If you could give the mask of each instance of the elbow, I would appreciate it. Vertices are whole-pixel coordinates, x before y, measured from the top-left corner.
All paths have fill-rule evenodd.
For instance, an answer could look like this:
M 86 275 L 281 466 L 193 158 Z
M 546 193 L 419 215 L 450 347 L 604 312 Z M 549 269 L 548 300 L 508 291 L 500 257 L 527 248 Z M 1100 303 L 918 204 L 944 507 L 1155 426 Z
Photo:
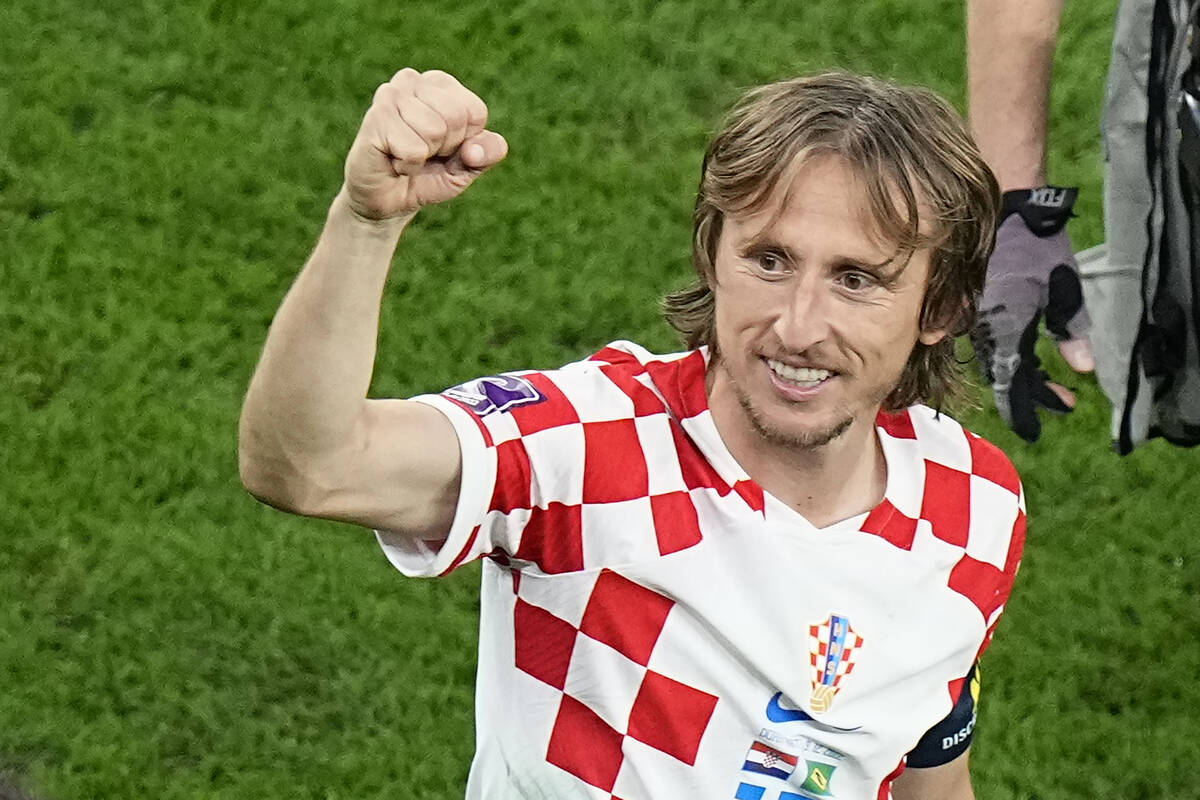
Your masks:
M 257 500 L 274 508 L 293 513 L 300 513 L 296 502 L 297 492 L 293 482 L 289 482 L 277 469 L 273 469 L 270 460 L 250 452 L 245 448 L 240 446 L 238 456 L 239 478 L 244 489 Z
M 319 493 L 305 475 L 305 471 L 284 454 L 267 447 L 255 436 L 243 428 L 239 433 L 238 450 L 238 468 L 240 481 L 244 489 L 257 500 L 276 509 L 290 513 L 312 517 L 317 506 L 316 497 Z
M 257 500 L 271 506 L 285 510 L 283 500 L 284 494 L 280 490 L 278 483 L 272 480 L 270 474 L 258 460 L 246 454 L 244 450 L 239 448 L 238 460 L 239 478 L 244 489 Z
M 326 507 L 329 491 L 306 478 L 296 470 L 278 463 L 257 458 L 244 457 L 239 453 L 239 475 L 243 488 L 259 502 L 285 512 L 308 517 L 327 517 Z

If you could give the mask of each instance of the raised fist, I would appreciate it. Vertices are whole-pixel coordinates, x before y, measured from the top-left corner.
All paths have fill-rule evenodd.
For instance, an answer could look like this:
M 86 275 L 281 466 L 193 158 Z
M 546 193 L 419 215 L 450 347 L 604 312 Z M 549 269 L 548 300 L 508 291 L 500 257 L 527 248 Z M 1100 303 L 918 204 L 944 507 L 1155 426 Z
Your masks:
M 408 215 L 424 206 L 443 202 L 457 196 L 483 172 L 506 157 L 507 143 L 500 134 L 486 130 L 488 109 L 481 99 L 448 73 L 433 70 L 422 73 L 408 67 L 396 73 L 391 80 L 378 87 L 345 162 L 343 190 L 351 209 L 364 218 L 381 220 Z

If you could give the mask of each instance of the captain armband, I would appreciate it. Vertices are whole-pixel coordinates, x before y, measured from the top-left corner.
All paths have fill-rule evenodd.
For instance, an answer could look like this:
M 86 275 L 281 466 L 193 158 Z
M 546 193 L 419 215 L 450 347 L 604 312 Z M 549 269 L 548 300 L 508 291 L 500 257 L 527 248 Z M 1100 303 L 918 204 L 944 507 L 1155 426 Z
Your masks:
M 948 763 L 963 754 L 970 746 L 976 721 L 976 707 L 978 702 L 980 687 L 978 664 L 974 664 L 968 673 L 955 705 L 946 717 L 927 731 L 912 751 L 908 754 L 906 766 L 916 768 L 936 767 Z

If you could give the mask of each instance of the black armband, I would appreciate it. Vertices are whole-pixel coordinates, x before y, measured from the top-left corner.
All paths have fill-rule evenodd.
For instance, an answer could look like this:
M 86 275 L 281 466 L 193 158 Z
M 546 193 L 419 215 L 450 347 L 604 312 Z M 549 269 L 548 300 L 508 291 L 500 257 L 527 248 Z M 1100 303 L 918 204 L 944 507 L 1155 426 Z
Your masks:
M 1051 235 L 1061 231 L 1073 214 L 1073 206 L 1078 194 L 1078 187 L 1059 187 L 1046 185 L 1038 188 L 1014 190 L 1003 193 L 999 221 L 1003 222 L 1009 215 L 1016 213 L 1020 215 L 1031 232 L 1042 237 Z
M 928 730 L 907 756 L 906 766 L 917 768 L 935 767 L 948 763 L 964 753 L 970 746 L 976 721 L 976 706 L 980 689 L 977 664 L 972 666 L 965 679 L 956 702 L 948 716 Z

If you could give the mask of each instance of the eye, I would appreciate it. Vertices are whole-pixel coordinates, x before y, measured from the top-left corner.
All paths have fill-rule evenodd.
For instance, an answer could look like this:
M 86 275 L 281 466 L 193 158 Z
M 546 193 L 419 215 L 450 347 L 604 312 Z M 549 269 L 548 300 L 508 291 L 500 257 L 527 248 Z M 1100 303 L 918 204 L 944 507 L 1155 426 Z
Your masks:
M 785 269 L 785 263 L 781 256 L 777 253 L 769 251 L 765 251 L 754 255 L 757 268 L 765 273 L 775 274 L 781 272 Z
M 854 292 L 860 292 L 872 288 L 876 283 L 874 277 L 864 272 L 853 270 L 848 270 L 838 275 L 838 280 L 841 285 L 847 289 Z

